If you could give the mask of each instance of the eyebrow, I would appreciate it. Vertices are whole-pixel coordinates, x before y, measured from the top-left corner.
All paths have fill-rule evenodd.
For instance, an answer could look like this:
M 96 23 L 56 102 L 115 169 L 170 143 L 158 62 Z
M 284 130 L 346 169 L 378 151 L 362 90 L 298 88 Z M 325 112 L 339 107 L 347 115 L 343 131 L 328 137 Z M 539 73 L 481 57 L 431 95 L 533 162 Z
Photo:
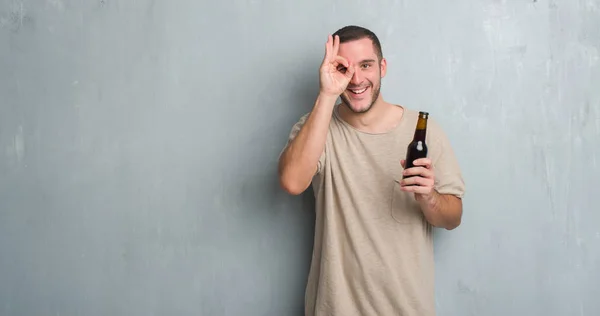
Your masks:
M 365 59 L 367 60 L 363 60 L 359 63 L 372 63 L 377 62 L 373 59 Z

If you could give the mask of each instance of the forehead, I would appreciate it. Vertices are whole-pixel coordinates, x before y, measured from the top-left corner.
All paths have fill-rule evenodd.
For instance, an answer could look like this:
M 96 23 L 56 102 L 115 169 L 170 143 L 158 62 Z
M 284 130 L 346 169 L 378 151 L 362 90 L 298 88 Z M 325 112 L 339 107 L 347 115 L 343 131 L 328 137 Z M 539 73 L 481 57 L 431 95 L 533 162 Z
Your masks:
M 361 39 L 339 44 L 340 45 L 338 54 L 343 57 L 347 59 L 351 62 L 359 62 L 363 60 L 368 59 L 377 60 L 377 55 L 372 41 L 368 38 L 363 38 Z

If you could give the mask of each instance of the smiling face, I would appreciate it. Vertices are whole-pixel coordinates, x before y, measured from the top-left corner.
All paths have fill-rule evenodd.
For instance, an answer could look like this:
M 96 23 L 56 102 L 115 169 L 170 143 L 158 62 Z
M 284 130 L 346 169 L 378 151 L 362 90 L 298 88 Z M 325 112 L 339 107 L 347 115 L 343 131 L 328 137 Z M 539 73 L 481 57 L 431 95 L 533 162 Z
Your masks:
M 352 111 L 356 113 L 363 113 L 368 111 L 379 98 L 381 85 L 381 79 L 385 76 L 386 70 L 386 60 L 383 58 L 379 58 L 370 38 L 363 38 L 358 40 L 354 40 L 340 44 L 339 52 L 338 54 L 346 59 L 351 63 L 351 67 L 355 67 L 355 72 L 347 88 L 340 96 L 345 105 Z

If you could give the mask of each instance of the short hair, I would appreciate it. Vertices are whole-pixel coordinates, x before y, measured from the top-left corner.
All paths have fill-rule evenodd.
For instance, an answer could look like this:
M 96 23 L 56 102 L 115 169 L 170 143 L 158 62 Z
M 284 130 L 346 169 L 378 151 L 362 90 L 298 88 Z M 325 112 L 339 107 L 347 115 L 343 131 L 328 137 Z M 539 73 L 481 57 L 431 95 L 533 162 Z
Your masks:
M 375 33 L 366 28 L 360 26 L 352 25 L 348 25 L 337 30 L 333 35 L 334 38 L 337 34 L 340 39 L 340 43 L 348 42 L 365 38 L 369 38 L 372 42 L 377 55 L 380 61 L 382 60 L 383 56 L 381 44 L 378 38 Z

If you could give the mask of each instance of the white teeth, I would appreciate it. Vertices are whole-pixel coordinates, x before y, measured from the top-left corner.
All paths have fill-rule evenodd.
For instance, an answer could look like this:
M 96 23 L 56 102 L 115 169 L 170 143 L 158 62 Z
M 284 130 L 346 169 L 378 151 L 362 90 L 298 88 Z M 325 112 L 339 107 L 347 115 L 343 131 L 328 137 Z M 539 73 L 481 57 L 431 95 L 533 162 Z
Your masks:
M 360 94 L 366 91 L 368 89 L 366 88 L 365 88 L 361 90 L 351 90 L 352 92 L 356 94 Z

